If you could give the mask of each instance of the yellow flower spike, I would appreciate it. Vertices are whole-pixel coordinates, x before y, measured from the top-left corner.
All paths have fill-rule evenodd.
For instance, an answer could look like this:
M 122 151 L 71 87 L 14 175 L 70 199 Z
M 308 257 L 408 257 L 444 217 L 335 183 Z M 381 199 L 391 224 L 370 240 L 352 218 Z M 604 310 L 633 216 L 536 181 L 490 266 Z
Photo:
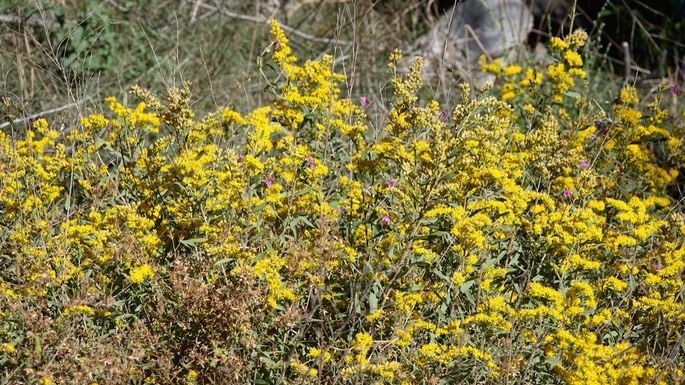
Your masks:
M 552 37 L 549 42 L 548 47 L 556 51 L 562 51 L 567 49 L 568 45 L 564 40 L 557 37 Z
M 620 102 L 631 105 L 639 104 L 639 100 L 637 96 L 637 90 L 633 87 L 629 86 L 622 89 L 619 94 L 619 98 Z
M 570 35 L 566 39 L 570 45 L 576 48 L 581 48 L 579 47 L 585 46 L 584 45 L 588 38 L 588 35 L 586 31 L 582 29 L 577 29 Z
M 571 67 L 580 67 L 584 64 L 581 57 L 578 53 L 574 51 L 569 50 L 564 53 L 564 58 L 567 64 Z
M 288 43 L 288 39 L 276 20 L 272 19 L 270 22 L 271 29 L 271 33 L 274 39 L 272 44 L 273 52 L 272 59 L 284 69 L 291 70 L 290 64 L 296 61 L 296 57 L 289 55 L 291 54 L 291 50 L 287 43 Z
M 278 301 L 282 300 L 287 301 L 292 301 L 296 299 L 295 295 L 291 290 L 287 288 L 280 275 L 279 271 L 286 265 L 287 261 L 275 254 L 271 254 L 257 261 L 252 268 L 252 273 L 253 277 L 260 278 L 267 282 L 269 289 L 269 293 L 266 299 L 268 305 L 273 308 L 276 308 Z
M 254 127 L 254 131 L 249 136 L 251 143 L 251 148 L 254 153 L 267 152 L 273 148 L 273 143 L 271 139 L 271 135 L 280 131 L 280 126 L 272 123 L 269 118 L 269 114 L 272 109 L 268 106 L 255 110 L 246 116 L 245 121 Z

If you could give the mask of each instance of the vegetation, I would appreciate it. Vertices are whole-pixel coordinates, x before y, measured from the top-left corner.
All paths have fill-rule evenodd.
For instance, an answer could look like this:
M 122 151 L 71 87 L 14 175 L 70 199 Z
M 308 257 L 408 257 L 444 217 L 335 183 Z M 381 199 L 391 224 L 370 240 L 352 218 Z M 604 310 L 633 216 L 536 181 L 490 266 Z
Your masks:
M 389 54 L 386 85 L 369 94 L 349 79 L 364 80 L 357 70 L 345 77 L 331 54 L 304 62 L 297 59 L 292 42 L 277 22 L 271 22 L 268 43 L 259 52 L 253 82 L 261 88 L 245 100 L 203 111 L 209 101 L 193 105 L 201 88 L 188 82 L 168 87 L 163 98 L 152 89 L 134 85 L 125 96 L 104 98 L 105 111 L 32 119 L 30 127 L 15 118 L 22 109 L 10 96 L 3 99 L 6 123 L 0 137 L 0 380 L 8 384 L 367 384 L 677 384 L 685 382 L 685 292 L 685 217 L 678 179 L 685 165 L 685 117 L 677 84 L 662 82 L 646 99 L 632 86 L 621 87 L 615 98 L 598 91 L 593 70 L 586 66 L 588 33 L 578 29 L 549 41 L 550 64 L 481 62 L 481 69 L 496 80 L 477 86 L 459 81 L 457 94 L 440 101 L 421 79 L 422 59 L 415 58 L 406 73 L 398 68 L 403 56 L 398 49 Z

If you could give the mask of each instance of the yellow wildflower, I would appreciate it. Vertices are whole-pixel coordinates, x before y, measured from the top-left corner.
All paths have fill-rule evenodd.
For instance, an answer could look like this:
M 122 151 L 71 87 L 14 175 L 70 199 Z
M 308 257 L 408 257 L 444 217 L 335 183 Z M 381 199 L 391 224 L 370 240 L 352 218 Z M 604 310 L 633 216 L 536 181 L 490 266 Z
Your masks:
M 552 37 L 548 45 L 551 49 L 558 51 L 562 51 L 568 48 L 568 44 L 562 39 L 557 37 Z
M 152 278 L 154 275 L 154 270 L 146 263 L 134 268 L 130 270 L 129 280 L 133 283 L 139 283 L 143 282 L 147 278 Z
M 570 51 L 566 51 L 564 55 L 564 59 L 565 59 L 567 64 L 571 67 L 580 67 L 584 64 L 581 57 L 577 52 L 569 50 Z

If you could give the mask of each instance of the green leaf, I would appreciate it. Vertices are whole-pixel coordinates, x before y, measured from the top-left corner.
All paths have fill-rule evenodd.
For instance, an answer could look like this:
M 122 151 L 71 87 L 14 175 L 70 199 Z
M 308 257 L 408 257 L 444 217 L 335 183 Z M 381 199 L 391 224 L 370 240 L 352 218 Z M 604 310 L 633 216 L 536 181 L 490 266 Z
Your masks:
M 218 267 L 231 262 L 235 259 L 231 257 L 226 257 L 228 258 L 224 258 L 214 263 L 214 267 Z
M 563 93 L 565 95 L 575 99 L 579 99 L 581 97 L 580 93 L 573 91 L 567 91 Z
M 437 269 L 435 269 L 434 272 L 435 275 L 442 279 L 446 282 L 451 282 L 451 278 L 446 275 L 441 271 Z
M 180 243 L 186 246 L 191 247 L 195 246 L 197 244 L 207 242 L 208 239 L 206 238 L 193 238 L 191 239 L 185 240 L 181 240 Z
M 252 212 L 256 213 L 264 209 L 268 204 L 268 202 L 264 202 L 259 205 L 253 208 Z
M 74 29 L 74 30 L 70 38 L 72 47 L 74 47 L 76 52 L 79 52 L 83 49 L 79 49 L 83 41 L 84 31 L 83 27 L 79 26 Z
M 370 293 L 369 296 L 369 310 L 371 314 L 373 314 L 377 311 L 378 307 L 378 300 L 377 296 L 373 293 Z

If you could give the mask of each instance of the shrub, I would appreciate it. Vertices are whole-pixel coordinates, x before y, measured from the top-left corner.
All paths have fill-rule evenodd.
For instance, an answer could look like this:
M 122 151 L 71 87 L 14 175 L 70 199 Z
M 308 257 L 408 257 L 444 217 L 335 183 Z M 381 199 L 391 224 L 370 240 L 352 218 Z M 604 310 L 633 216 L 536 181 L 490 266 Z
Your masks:
M 685 217 L 681 205 L 665 193 L 683 165 L 683 116 L 667 113 L 668 86 L 649 104 L 641 104 L 634 88 L 626 87 L 608 111 L 583 94 L 588 82 L 578 52 L 587 37 L 581 30 L 550 43 L 557 60 L 543 70 L 483 62 L 484 70 L 497 74 L 497 81 L 477 91 L 463 85 L 461 99 L 450 112 L 435 101 L 419 101 L 421 58 L 417 58 L 405 76 L 395 71 L 401 53 L 391 55 L 393 99 L 383 128 L 369 128 L 366 110 L 379 101 L 342 99 L 331 57 L 298 65 L 280 28 L 273 22 L 270 69 L 272 103 L 243 115 L 227 107 L 197 120 L 190 106 L 190 85 L 170 89 L 164 100 L 138 87 L 131 92 L 142 101 L 133 108 L 107 98 L 110 114 L 87 116 L 59 131 L 40 118 L 27 133 L 7 132 L 0 135 L 1 222 L 0 363 L 8 383 L 402 383 L 666 384 L 683 382 L 683 286 Z

